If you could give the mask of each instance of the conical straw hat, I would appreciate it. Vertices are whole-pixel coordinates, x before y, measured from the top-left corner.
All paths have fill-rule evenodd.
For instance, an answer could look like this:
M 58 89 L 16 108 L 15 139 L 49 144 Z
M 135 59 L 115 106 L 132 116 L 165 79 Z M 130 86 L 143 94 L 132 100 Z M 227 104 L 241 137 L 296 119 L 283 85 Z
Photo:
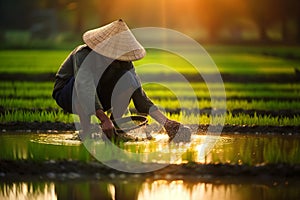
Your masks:
M 86 44 L 93 50 L 100 54 L 110 58 L 125 61 L 131 61 L 138 60 L 144 57 L 146 53 L 145 49 L 141 45 L 136 39 L 128 27 L 125 22 L 120 19 L 104 26 L 99 28 L 87 31 L 83 35 L 83 39 Z

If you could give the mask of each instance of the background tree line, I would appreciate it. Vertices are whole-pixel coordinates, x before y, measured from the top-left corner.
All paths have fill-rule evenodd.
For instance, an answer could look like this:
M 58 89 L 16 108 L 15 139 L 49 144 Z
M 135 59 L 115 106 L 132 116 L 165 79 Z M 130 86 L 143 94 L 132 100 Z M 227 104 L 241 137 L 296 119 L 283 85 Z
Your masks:
M 66 31 L 81 35 L 85 30 L 99 26 L 117 19 L 121 17 L 132 27 L 151 26 L 157 26 L 171 28 L 190 34 L 193 36 L 202 38 L 197 34 L 201 32 L 205 33 L 205 39 L 209 41 L 217 41 L 222 40 L 222 34 L 228 36 L 227 39 L 234 41 L 242 41 L 247 39 L 247 35 L 256 34 L 256 39 L 261 42 L 274 41 L 288 43 L 300 43 L 300 1 L 294 0 L 125 0 L 25 0 L 0 0 L 0 25 L 2 40 L 7 31 L 12 30 L 28 30 L 35 37 L 49 37 L 58 33 Z

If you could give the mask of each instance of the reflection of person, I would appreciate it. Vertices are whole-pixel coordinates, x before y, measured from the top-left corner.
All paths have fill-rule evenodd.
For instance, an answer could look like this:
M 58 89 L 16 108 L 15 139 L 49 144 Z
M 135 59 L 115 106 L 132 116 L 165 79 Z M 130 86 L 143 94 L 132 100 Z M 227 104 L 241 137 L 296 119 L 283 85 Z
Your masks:
M 91 126 L 90 121 L 90 116 L 95 114 L 101 122 L 101 127 L 104 133 L 110 138 L 116 134 L 114 125 L 110 119 L 122 117 L 128 106 L 130 99 L 132 99 L 136 110 L 140 113 L 148 114 L 158 122 L 164 126 L 169 136 L 174 137 L 181 124 L 173 120 L 168 119 L 153 103 L 147 96 L 141 86 L 140 80 L 135 72 L 132 61 L 142 59 L 145 55 L 145 50 L 137 41 L 123 20 L 117 20 L 105 26 L 87 32 L 83 35 L 84 45 L 80 45 L 70 53 L 59 69 L 56 75 L 56 80 L 52 96 L 56 101 L 59 106 L 68 112 L 78 114 L 82 125 L 83 134 L 88 134 Z M 112 114 L 109 118 L 105 112 L 112 109 Z

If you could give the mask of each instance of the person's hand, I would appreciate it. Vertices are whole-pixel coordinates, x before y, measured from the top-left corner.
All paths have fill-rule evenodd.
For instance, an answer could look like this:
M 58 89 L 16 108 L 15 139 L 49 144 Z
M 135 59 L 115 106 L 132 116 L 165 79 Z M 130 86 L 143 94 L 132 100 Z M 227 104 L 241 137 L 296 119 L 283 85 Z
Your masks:
M 109 139 L 111 140 L 112 138 L 116 137 L 116 131 L 113 123 L 101 109 L 99 109 L 96 111 L 96 115 L 97 117 L 101 122 L 100 126 L 101 126 L 103 132 L 108 138 Z
M 181 125 L 179 122 L 172 120 L 167 119 L 164 125 L 164 127 L 166 131 L 166 132 L 170 138 L 174 138 L 179 129 Z
M 110 140 L 116 136 L 116 134 L 114 125 L 110 119 L 107 120 L 103 121 L 102 121 L 101 125 L 100 125 L 102 129 L 102 130 L 104 133 Z
M 167 119 L 164 125 L 164 129 L 165 128 L 170 140 L 174 141 L 175 142 L 189 142 L 191 138 L 191 129 L 187 126 L 185 126 L 180 123 L 176 121 Z

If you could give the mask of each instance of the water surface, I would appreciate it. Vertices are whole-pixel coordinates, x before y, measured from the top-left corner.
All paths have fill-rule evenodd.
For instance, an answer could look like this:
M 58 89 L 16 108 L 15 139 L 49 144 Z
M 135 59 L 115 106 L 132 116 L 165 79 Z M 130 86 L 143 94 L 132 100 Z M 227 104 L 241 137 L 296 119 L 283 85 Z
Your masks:
M 300 195 L 299 186 L 299 182 L 296 184 L 292 182 L 272 182 L 268 185 L 260 183 L 243 182 L 239 183 L 222 183 L 218 182 L 208 183 L 198 181 L 180 180 L 148 180 L 142 181 L 138 179 L 130 180 L 125 178 L 117 180 L 80 181 L 48 182 L 41 181 L 31 182 L 10 182 L 0 183 L 0 199 L 6 200 L 23 199 L 76 199 L 80 200 L 91 199 L 99 199 L 104 200 L 108 199 L 129 200 L 141 200 L 162 199 L 183 200 L 181 199 L 192 200 L 204 199 L 211 200 L 226 200 L 233 199 L 238 200 L 257 199 L 255 200 L 266 199 L 278 200 L 285 199 L 299 199 Z
M 71 176 L 64 179 L 48 176 L 49 180 L 34 180 L 14 181 L 7 178 L 0 173 L 0 199 L 116 199 L 127 200 L 170 199 L 174 200 L 185 199 L 189 200 L 198 199 L 206 199 L 210 200 L 219 199 L 258 199 L 300 199 L 300 181 L 292 178 L 274 178 L 270 177 L 258 179 L 254 177 L 197 177 L 196 173 L 194 179 L 184 177 L 180 178 L 164 177 L 155 177 L 145 178 L 140 175 L 129 177 L 125 174 L 109 176 L 98 174 L 96 178 L 77 179 Z M 190 144 L 173 144 L 168 142 L 166 135 L 154 134 L 156 141 L 130 142 L 122 144 L 121 148 L 128 152 L 138 152 L 140 160 L 146 162 L 167 162 L 180 164 L 191 161 L 205 164 L 210 163 L 223 163 L 257 165 L 267 163 L 279 163 L 300 164 L 300 136 L 264 135 L 245 135 L 229 134 L 219 137 L 214 136 L 194 135 Z M 54 160 L 78 160 L 87 162 L 96 160 L 80 141 L 72 140 L 73 133 L 69 132 L 44 133 L 1 133 L 0 138 L 0 146 L 1 150 L 0 159 L 15 160 L 33 160 L 37 161 Z M 105 144 L 101 141 L 93 141 L 95 151 L 105 150 Z M 155 160 L 151 156 L 154 152 Z M 215 144 L 212 149 L 210 144 Z M 108 159 L 113 157 L 108 155 Z M 157 160 L 157 156 L 162 159 Z
M 183 144 L 179 144 L 169 143 L 166 135 L 162 134 L 154 134 L 155 140 L 151 141 L 131 142 L 124 143 L 117 147 L 126 152 L 129 159 L 136 159 L 143 162 L 152 163 L 154 162 L 179 164 L 191 161 L 205 164 L 210 163 L 225 163 L 255 165 L 269 163 L 277 163 L 300 164 L 300 137 L 289 135 L 246 135 L 228 134 L 219 137 L 215 136 L 193 135 L 191 143 Z M 74 160 L 78 160 L 87 162 L 94 159 L 84 146 L 81 141 L 76 140 L 72 140 L 73 133 L 67 132 L 62 132 L 58 133 L 41 133 L 37 134 L 29 133 L 5 133 L 0 135 L 0 151 L 1 149 L 0 159 L 16 160 L 20 159 L 41 160 L 58 160 L 63 159 Z M 112 152 L 107 144 L 101 141 L 92 141 L 92 151 L 99 155 L 106 155 L 105 159 L 110 160 L 118 159 L 119 154 Z

